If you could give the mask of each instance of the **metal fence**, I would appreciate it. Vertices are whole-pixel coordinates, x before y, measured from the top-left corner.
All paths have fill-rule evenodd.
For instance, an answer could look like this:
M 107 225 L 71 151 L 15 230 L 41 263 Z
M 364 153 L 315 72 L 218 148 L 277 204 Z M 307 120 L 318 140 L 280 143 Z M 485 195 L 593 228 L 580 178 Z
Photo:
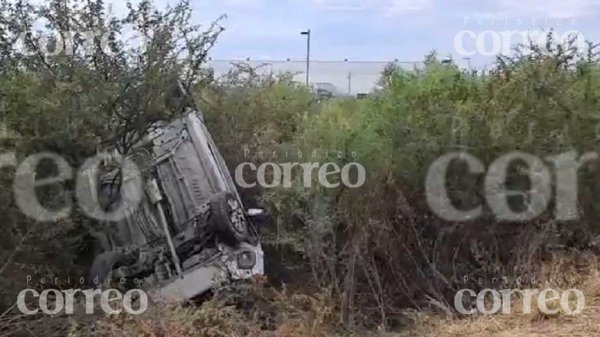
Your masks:
M 344 95 L 354 95 L 371 92 L 375 88 L 386 65 L 393 63 L 403 68 L 410 69 L 421 66 L 423 62 L 383 61 L 325 61 L 311 60 L 310 65 L 310 84 L 323 83 L 329 83 L 336 87 L 337 94 Z M 263 72 L 279 73 L 288 72 L 294 74 L 294 80 L 303 83 L 306 81 L 306 61 L 302 60 L 235 60 L 209 59 L 209 65 L 213 70 L 216 77 L 221 76 L 225 74 L 233 68 L 233 64 L 242 62 L 256 67 L 260 66 Z

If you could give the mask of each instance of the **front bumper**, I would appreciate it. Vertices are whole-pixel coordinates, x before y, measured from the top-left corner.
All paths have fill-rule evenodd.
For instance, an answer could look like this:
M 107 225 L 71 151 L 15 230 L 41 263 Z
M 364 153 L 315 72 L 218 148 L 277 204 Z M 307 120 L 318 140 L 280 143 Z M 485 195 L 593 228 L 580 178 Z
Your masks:
M 148 292 L 150 298 L 156 302 L 165 302 L 169 303 L 186 301 L 194 298 L 229 281 L 245 280 L 264 275 L 264 253 L 260 244 L 255 246 L 245 243 L 236 248 L 225 246 L 218 247 L 222 253 L 220 257 L 207 265 L 202 265 L 188 270 L 184 270 L 182 277 L 175 278 L 165 285 L 157 289 Z M 238 265 L 238 256 L 245 253 L 252 253 L 255 257 L 255 262 L 252 267 L 246 266 L 243 268 Z

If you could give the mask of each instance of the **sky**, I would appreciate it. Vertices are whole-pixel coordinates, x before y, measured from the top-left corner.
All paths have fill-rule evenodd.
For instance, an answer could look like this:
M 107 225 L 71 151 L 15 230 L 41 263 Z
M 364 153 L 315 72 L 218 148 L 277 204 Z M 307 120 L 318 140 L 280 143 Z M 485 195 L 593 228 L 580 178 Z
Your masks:
M 420 61 L 427 52 L 436 49 L 443 56 L 452 55 L 457 61 L 463 57 L 456 49 L 455 44 L 456 35 L 465 30 L 470 31 L 477 35 L 465 35 L 463 43 L 468 51 L 472 52 L 468 45 L 475 45 L 478 34 L 490 30 L 499 34 L 504 31 L 532 31 L 553 28 L 560 34 L 569 31 L 578 31 L 587 39 L 600 41 L 600 0 L 372 0 L 191 0 L 197 22 L 208 23 L 223 14 L 228 15 L 223 24 L 226 29 L 213 52 L 213 58 L 222 59 L 304 59 L 306 52 L 306 39 L 298 33 L 311 28 L 312 36 L 312 57 L 317 60 L 383 61 L 387 60 Z M 484 63 L 490 57 L 476 53 L 470 56 L 474 64 Z M 494 38 L 491 33 L 482 33 L 489 35 L 480 38 L 490 45 L 487 51 L 493 51 L 492 43 Z M 160 4 L 168 0 L 158 0 Z
M 221 24 L 226 28 L 210 55 L 214 59 L 287 60 L 306 60 L 306 37 L 299 34 L 303 30 L 311 29 L 311 59 L 317 61 L 372 61 L 387 62 L 392 60 L 409 61 L 421 61 L 428 52 L 436 50 L 441 57 L 452 57 L 459 66 L 480 69 L 488 67 L 493 63 L 495 53 L 501 50 L 509 50 L 511 44 L 522 42 L 529 36 L 553 28 L 559 38 L 575 32 L 583 39 L 600 41 L 600 0 L 343 0 L 190 0 L 194 10 L 194 22 L 207 25 L 223 14 L 228 16 Z M 336 80 L 339 86 L 349 74 L 337 74 Z M 175 0 L 154 0 L 162 7 Z M 116 7 L 122 6 L 123 0 L 112 0 Z M 293 67 L 303 70 L 299 62 Z M 315 69 L 313 76 L 319 75 Z

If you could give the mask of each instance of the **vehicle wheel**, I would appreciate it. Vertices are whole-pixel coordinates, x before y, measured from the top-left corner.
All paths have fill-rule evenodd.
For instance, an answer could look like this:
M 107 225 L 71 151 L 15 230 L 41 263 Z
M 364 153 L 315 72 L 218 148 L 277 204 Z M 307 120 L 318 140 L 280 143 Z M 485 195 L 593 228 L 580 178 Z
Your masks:
M 243 208 L 239 201 L 233 194 L 225 192 L 217 194 L 211 199 L 210 204 L 211 220 L 213 227 L 223 239 L 237 243 L 245 241 L 249 237 L 248 219 L 247 219 Z
M 88 285 L 91 287 L 105 287 L 110 285 L 112 272 L 114 268 L 124 264 L 129 258 L 127 254 L 116 252 L 106 252 L 99 255 L 95 258 L 89 273 L 88 280 Z

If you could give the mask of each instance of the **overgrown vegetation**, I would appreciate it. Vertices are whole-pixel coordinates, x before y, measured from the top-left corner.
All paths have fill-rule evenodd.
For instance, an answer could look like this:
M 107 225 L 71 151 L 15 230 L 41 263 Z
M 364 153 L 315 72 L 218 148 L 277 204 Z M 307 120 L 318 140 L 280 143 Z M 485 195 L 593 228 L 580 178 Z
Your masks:
M 135 6 L 129 5 L 129 12 L 120 18 L 111 14 L 102 0 L 86 1 L 51 1 L 35 6 L 26 1 L 0 1 L 0 113 L 5 133 L 1 146 L 3 153 L 14 153 L 19 160 L 35 153 L 50 152 L 58 154 L 67 160 L 71 167 L 78 168 L 101 148 L 111 144 L 125 155 L 153 122 L 178 116 L 185 106 L 179 87 L 189 90 L 204 85 L 210 78 L 202 69 L 208 51 L 223 29 L 217 22 L 207 28 L 191 24 L 191 7 L 186 0 L 163 11 L 156 10 L 150 1 L 141 1 Z M 3 167 L 1 208 L 3 231 L 0 253 L 1 260 L 0 279 L 1 289 L 9 291 L 2 299 L 0 308 L 13 304 L 14 290 L 24 287 L 25 275 L 64 279 L 69 275 L 85 275 L 85 266 L 98 250 L 95 238 L 102 227 L 73 208 L 70 216 L 55 223 L 35 222 L 24 215 L 15 202 L 13 194 L 14 168 Z M 38 196 L 47 208 L 55 210 L 75 204 L 74 180 L 68 180 L 63 188 L 38 188 Z M 41 164 L 36 173 L 40 178 L 56 175 L 54 168 Z M 135 41 L 125 37 L 138 35 Z M 45 24 L 38 32 L 33 29 Z
M 500 57 L 495 71 L 483 74 L 470 74 L 453 65 L 441 64 L 433 53 L 427 57 L 423 68 L 405 71 L 391 66 L 382 75 L 381 90 L 366 100 L 345 99 L 322 102 L 316 107 L 305 98 L 305 91 L 285 78 L 257 78 L 246 88 L 228 88 L 224 97 L 244 97 L 234 103 L 206 105 L 205 110 L 228 154 L 231 168 L 245 161 L 314 162 L 335 162 L 342 166 L 353 160 L 367 166 L 367 183 L 362 188 L 306 189 L 300 181 L 291 188 L 259 191 L 276 217 L 275 245 L 286 252 L 293 251 L 306 260 L 305 269 L 337 299 L 342 322 L 351 325 L 368 322 L 382 326 L 395 325 L 396 313 L 406 307 L 452 311 L 453 294 L 464 286 L 464 278 L 490 280 L 501 275 L 513 280 L 540 277 L 542 261 L 556 254 L 577 254 L 592 250 L 597 229 L 594 195 L 598 189 L 597 161 L 581 169 L 579 192 L 581 220 L 569 222 L 555 222 L 552 207 L 536 220 L 524 223 L 498 222 L 488 209 L 479 219 L 462 223 L 449 223 L 434 216 L 425 201 L 424 186 L 429 166 L 442 155 L 455 151 L 467 151 L 488 165 L 503 155 L 518 150 L 543 158 L 573 150 L 580 154 L 597 151 L 598 101 L 598 60 L 594 44 L 585 54 L 577 51 L 571 43 L 558 43 L 549 36 L 546 47 L 520 46 L 512 57 Z M 451 166 L 448 185 L 455 203 L 465 210 L 485 202 L 483 195 L 483 175 L 469 175 L 459 164 Z M 277 118 L 252 119 L 244 116 L 277 116 L 281 102 L 286 102 L 285 125 Z M 525 191 L 530 187 L 519 181 L 521 173 L 515 168 L 509 177 L 517 182 L 509 187 Z M 469 287 L 484 288 L 490 285 L 471 281 Z M 223 124 L 223 119 L 237 122 Z
M 405 70 L 389 66 L 382 75 L 380 89 L 366 99 L 315 100 L 309 90 L 286 75 L 262 75 L 242 63 L 224 78 L 216 79 L 202 69 L 207 54 L 222 29 L 217 22 L 204 30 L 191 24 L 189 5 L 185 1 L 160 13 L 144 0 L 121 19 L 109 16 L 102 1 L 56 1 L 35 8 L 22 2 L 2 2 L 0 13 L 0 115 L 13 137 L 2 140 L 2 151 L 15 151 L 20 158 L 40 150 L 60 153 L 75 167 L 108 142 L 125 152 L 153 121 L 177 117 L 184 105 L 177 93 L 180 80 L 193 93 L 231 169 L 244 162 L 335 162 L 341 166 L 356 161 L 367 167 L 367 183 L 359 189 L 303 187 L 300 174 L 291 188 L 241 190 L 248 202 L 266 204 L 274 217 L 273 226 L 262 230 L 268 249 L 270 283 L 309 295 L 301 298 L 310 309 L 260 309 L 249 316 L 234 307 L 223 311 L 215 302 L 200 308 L 177 309 L 159 318 L 113 318 L 100 332 L 113 336 L 115 327 L 133 336 L 167 336 L 166 331 L 183 336 L 260 336 L 261 330 L 275 331 L 276 336 L 329 336 L 338 328 L 398 329 L 404 327 L 405 309 L 453 313 L 452 298 L 461 287 L 484 288 L 490 284 L 463 281 L 501 277 L 545 280 L 545 269 L 558 256 L 575 260 L 594 251 L 600 206 L 594 198 L 600 186 L 597 160 L 580 169 L 579 200 L 580 221 L 563 222 L 553 221 L 552 207 L 538 219 L 524 223 L 498 222 L 488 209 L 480 219 L 452 224 L 434 216 L 425 201 L 424 188 L 428 168 L 438 157 L 453 151 L 467 151 L 487 164 L 512 151 L 523 151 L 542 158 L 573 150 L 581 153 L 598 151 L 597 141 L 600 130 L 600 64 L 596 45 L 590 44 L 586 52 L 575 50 L 573 43 L 558 43 L 549 36 L 546 47 L 520 46 L 513 55 L 500 57 L 493 72 L 474 74 L 440 62 L 433 52 L 419 69 Z M 99 225 L 77 213 L 53 224 L 36 224 L 23 216 L 12 199 L 13 170 L 5 167 L 0 195 L 4 234 L 0 240 L 0 281 L 4 308 L 10 307 L 27 274 L 63 275 L 84 270 L 93 250 L 93 239 Z M 40 52 L 39 40 L 28 37 L 25 42 L 33 53 L 23 53 L 14 42 L 21 32 L 29 31 L 38 16 L 47 19 L 48 29 L 110 32 L 112 55 L 108 55 L 97 38 L 91 46 L 82 39 L 74 39 L 73 55 L 46 55 Z M 457 205 L 466 208 L 483 203 L 482 175 L 469 175 L 458 163 L 450 169 L 449 188 Z M 59 207 L 72 198 L 69 184 L 62 190 L 39 190 L 49 207 Z M 117 38 L 123 30 L 135 30 L 147 38 L 147 45 L 131 45 Z M 515 188 L 528 189 L 516 167 L 511 176 Z M 299 297 L 270 299 L 271 305 L 293 304 Z

